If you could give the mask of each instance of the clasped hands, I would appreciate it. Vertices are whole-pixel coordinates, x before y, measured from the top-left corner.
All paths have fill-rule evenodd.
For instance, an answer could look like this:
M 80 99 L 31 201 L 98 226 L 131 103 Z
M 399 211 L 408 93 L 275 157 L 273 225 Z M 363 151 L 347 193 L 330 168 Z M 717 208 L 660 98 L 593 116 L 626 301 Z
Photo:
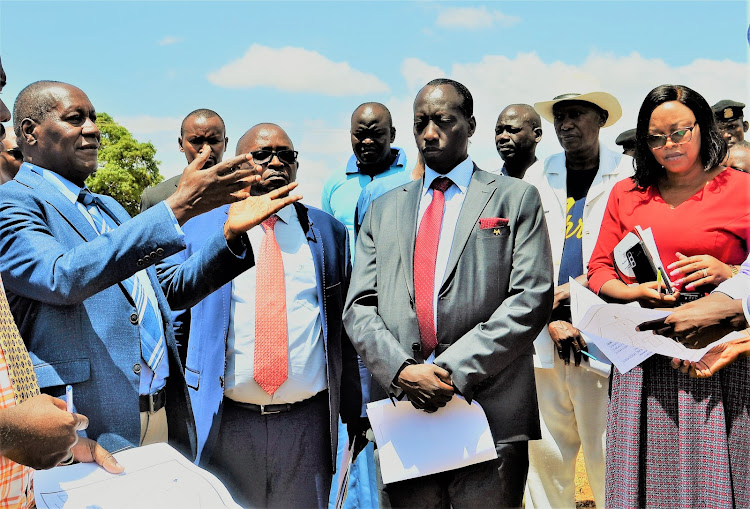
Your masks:
M 455 392 L 449 372 L 439 366 L 432 364 L 411 364 L 403 368 L 397 377 L 396 385 L 402 389 L 414 407 L 432 413 L 446 405 L 452 398 Z

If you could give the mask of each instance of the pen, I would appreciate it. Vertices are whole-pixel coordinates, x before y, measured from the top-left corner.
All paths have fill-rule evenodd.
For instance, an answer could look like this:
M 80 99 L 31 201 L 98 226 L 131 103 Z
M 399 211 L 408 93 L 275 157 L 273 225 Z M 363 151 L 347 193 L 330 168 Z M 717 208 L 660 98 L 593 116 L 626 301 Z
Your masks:
M 67 411 L 72 413 L 74 408 L 73 401 L 73 389 L 71 385 L 67 385 L 66 388 L 66 407 Z
M 595 361 L 599 361 L 596 357 L 584 350 L 579 351 L 584 355 L 591 359 Z
M 660 295 L 661 294 L 661 290 L 662 278 L 661 269 L 657 270 L 657 291 Z

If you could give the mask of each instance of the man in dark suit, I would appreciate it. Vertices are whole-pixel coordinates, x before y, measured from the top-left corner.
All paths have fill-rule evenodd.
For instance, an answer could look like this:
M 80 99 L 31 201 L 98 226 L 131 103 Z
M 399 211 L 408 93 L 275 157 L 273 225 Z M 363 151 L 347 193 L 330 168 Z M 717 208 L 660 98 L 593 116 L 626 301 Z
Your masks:
M 111 451 L 168 439 L 195 454 L 195 430 L 182 368 L 175 346 L 168 301 L 176 307 L 188 307 L 255 263 L 244 239 L 244 232 L 298 197 L 251 197 L 235 203 L 223 226 L 214 231 L 203 250 L 179 266 L 160 266 L 159 277 L 153 265 L 186 247 L 180 226 L 193 216 L 247 195 L 241 190 L 258 177 L 252 177 L 253 170 L 238 168 L 249 156 L 239 157 L 205 171 L 199 171 L 211 152 L 204 146 L 199 157 L 185 170 L 177 192 L 161 204 L 133 219 L 110 197 L 94 195 L 85 187 L 85 179 L 96 170 L 100 133 L 95 124 L 96 111 L 84 92 L 72 85 L 56 82 L 35 82 L 20 92 L 14 107 L 14 126 L 26 160 L 14 180 L 0 187 L 0 267 L 14 318 L 28 347 L 41 390 L 53 396 L 61 396 L 69 383 L 75 390 L 75 409 L 91 418 L 87 435 Z
M 350 271 L 347 231 L 342 223 L 320 210 L 297 203 L 273 215 L 275 224 L 249 232 L 249 242 L 256 254 L 256 265 L 194 306 L 186 366 L 186 378 L 196 421 L 198 440 L 198 462 L 218 473 L 240 504 L 252 507 L 326 507 L 334 469 L 339 415 L 352 433 L 359 420 L 361 398 L 356 353 L 343 331 L 342 315 Z M 260 124 L 250 129 L 238 142 L 237 153 L 250 153 L 261 169 L 262 180 L 253 186 L 251 193 L 262 196 L 295 181 L 298 165 L 295 146 L 281 127 L 273 124 Z M 185 226 L 187 254 L 204 249 L 208 234 L 226 221 L 227 206 L 191 219 Z M 284 368 L 272 384 L 264 360 L 272 358 L 273 367 Z M 274 246 L 274 256 L 264 249 L 267 242 Z M 279 340 L 270 346 L 271 337 Z
M 213 110 L 202 108 L 191 112 L 182 120 L 180 135 L 178 139 L 179 150 L 185 154 L 188 164 L 192 163 L 198 156 L 200 151 L 204 144 L 208 145 L 211 152 L 203 167 L 204 170 L 221 162 L 228 143 L 228 139 L 225 133 L 226 129 L 223 119 Z M 180 174 L 145 190 L 142 194 L 140 208 L 141 212 L 164 200 L 176 192 L 181 175 Z
M 489 174 L 477 168 L 468 156 L 468 142 L 475 129 L 472 95 L 462 84 L 441 78 L 426 84 L 414 101 L 414 135 L 426 165 L 424 178 L 393 190 L 373 202 L 360 229 L 352 281 L 345 308 L 344 323 L 353 344 L 378 383 L 372 385 L 373 399 L 405 394 L 414 406 L 429 412 L 439 411 L 456 393 L 480 403 L 486 412 L 499 459 L 456 470 L 381 486 L 382 506 L 425 507 L 494 507 L 521 506 L 528 464 L 528 440 L 540 438 L 531 344 L 550 314 L 552 301 L 552 266 L 548 237 L 539 195 L 533 187 L 517 180 Z

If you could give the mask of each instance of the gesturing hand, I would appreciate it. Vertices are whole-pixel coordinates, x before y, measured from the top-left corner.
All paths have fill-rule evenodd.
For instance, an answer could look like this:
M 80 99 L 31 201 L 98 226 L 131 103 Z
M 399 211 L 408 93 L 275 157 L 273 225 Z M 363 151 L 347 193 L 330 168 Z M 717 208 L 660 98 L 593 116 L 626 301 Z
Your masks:
M 695 301 L 687 303 L 675 309 L 673 313 L 664 318 L 645 322 L 636 327 L 639 331 L 651 330 L 660 335 L 672 338 L 690 348 L 702 348 L 723 337 L 733 331 L 744 329 L 745 321 L 741 301 L 732 299 L 727 295 L 717 292 Z
M 403 390 L 414 407 L 429 412 L 435 412 L 439 408 L 445 406 L 452 397 L 454 393 L 449 371 L 433 364 L 415 364 L 406 366 L 399 374 L 396 384 Z
M 85 416 L 68 412 L 64 401 L 45 394 L 41 394 L 31 398 L 16 406 L 0 410 L 0 454 L 18 463 L 37 469 L 47 469 L 55 466 L 69 457 L 71 449 L 79 439 L 76 432 L 87 428 L 88 420 Z
M 241 200 L 250 195 L 247 189 L 250 183 L 259 179 L 249 179 L 260 171 L 260 167 L 252 163 L 252 158 L 250 154 L 243 154 L 217 164 L 204 170 L 203 167 L 212 152 L 210 148 L 206 143 L 197 156 L 184 170 L 175 193 L 165 200 L 168 206 L 172 209 L 179 224 L 183 224 L 191 218 L 223 205 Z
M 297 183 L 293 182 L 266 194 L 255 196 L 249 196 L 241 201 L 232 204 L 224 228 L 225 238 L 230 241 L 238 237 L 284 207 L 301 199 L 302 195 L 288 195 L 290 191 L 297 187 Z M 260 179 L 258 175 L 247 180 L 252 181 Z
M 684 288 L 689 291 L 693 290 L 697 287 L 707 284 L 717 285 L 731 277 L 731 270 L 730 266 L 709 255 L 686 256 L 677 252 L 678 261 L 674 262 L 667 267 L 670 272 L 670 277 L 674 282 L 676 286 Z
M 93 440 L 84 437 L 80 437 L 78 442 L 73 446 L 72 451 L 74 459 L 79 462 L 95 462 L 110 473 L 117 474 L 124 472 L 124 467 L 118 463 L 110 453 Z
M 582 359 L 588 361 L 581 353 L 582 350 L 588 351 L 586 343 L 579 330 L 567 321 L 558 320 L 550 323 L 548 326 L 549 333 L 556 347 L 559 357 L 568 365 L 570 361 L 570 350 L 573 349 L 575 366 L 579 366 Z
M 750 348 L 750 337 L 746 338 L 741 338 L 718 345 L 707 352 L 700 360 L 695 362 L 673 358 L 671 362 L 672 367 L 694 378 L 706 378 L 714 375 L 720 370 L 733 362 L 742 356 L 746 356 Z

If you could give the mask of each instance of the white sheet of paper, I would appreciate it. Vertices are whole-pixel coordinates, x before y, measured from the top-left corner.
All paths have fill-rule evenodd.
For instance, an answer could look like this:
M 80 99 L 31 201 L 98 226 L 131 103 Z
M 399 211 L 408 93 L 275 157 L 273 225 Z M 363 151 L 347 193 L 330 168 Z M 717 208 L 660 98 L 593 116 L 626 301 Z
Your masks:
M 668 316 L 673 311 L 631 307 L 620 304 L 605 304 L 591 307 L 580 322 L 579 329 L 600 337 L 605 336 L 609 340 L 625 345 L 642 349 L 669 357 L 674 357 L 695 362 L 700 360 L 708 350 L 719 344 L 741 337 L 740 333 L 732 333 L 701 349 L 689 349 L 671 338 L 655 334 L 651 331 L 637 331 L 636 326 L 645 321 L 661 318 Z
M 118 475 L 110 474 L 94 463 L 83 463 L 34 472 L 34 489 L 37 508 L 42 509 L 76 508 L 123 509 L 132 507 L 162 509 L 170 507 L 191 508 L 225 508 L 240 509 L 222 483 L 213 475 L 190 462 L 169 445 L 161 443 L 126 450 L 114 455 L 125 468 L 125 473 Z
M 611 363 L 615 364 L 620 372 L 625 373 L 651 356 L 653 352 L 639 348 L 618 343 L 583 330 L 580 325 L 585 313 L 593 306 L 605 304 L 604 300 L 571 278 L 570 283 L 570 295 L 572 324 L 580 330 L 584 338 L 589 345 L 589 350 L 600 362 L 590 360 L 590 369 L 605 376 L 609 376 Z
M 397 401 L 395 405 L 388 399 L 368 403 L 367 411 L 378 446 L 382 478 L 385 484 L 455 469 L 498 458 L 484 409 L 474 400 L 470 406 L 462 396 L 454 396 L 446 406 L 433 413 L 415 409 L 409 401 Z

